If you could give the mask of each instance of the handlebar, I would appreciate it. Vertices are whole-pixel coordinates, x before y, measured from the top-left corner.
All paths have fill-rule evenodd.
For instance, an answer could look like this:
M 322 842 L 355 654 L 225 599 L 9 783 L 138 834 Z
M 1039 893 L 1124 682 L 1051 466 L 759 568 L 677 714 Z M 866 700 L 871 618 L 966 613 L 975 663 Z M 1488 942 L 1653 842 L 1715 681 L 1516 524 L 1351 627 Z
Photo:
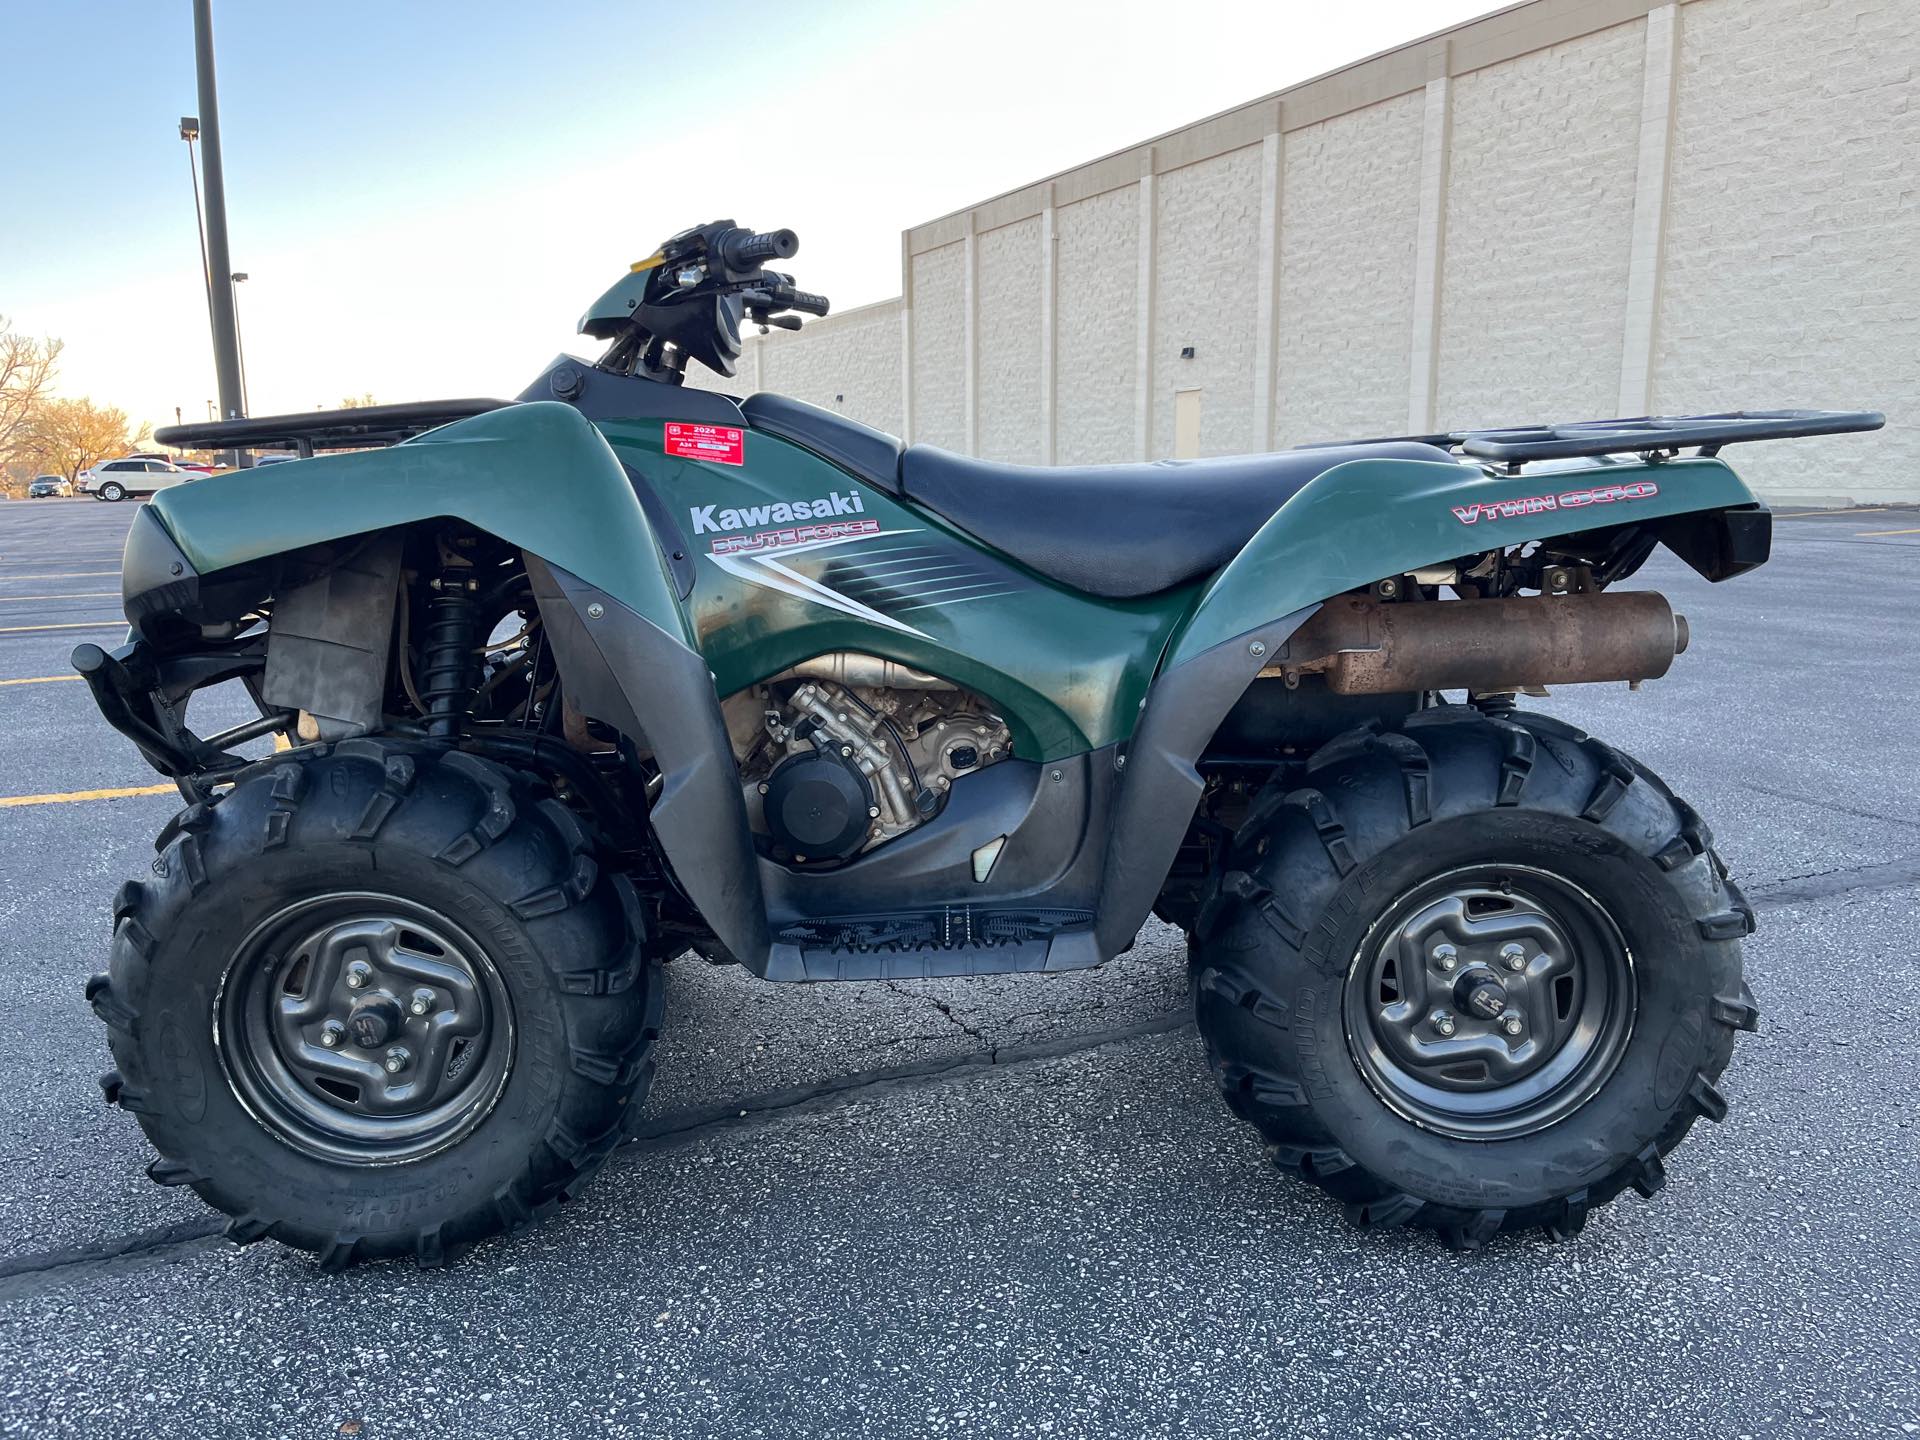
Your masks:
M 722 236 L 717 247 L 722 263 L 734 270 L 754 269 L 771 260 L 792 258 L 799 246 L 797 235 L 790 228 L 763 233 L 734 230 Z
M 775 287 L 774 296 L 788 308 L 821 317 L 828 315 L 830 303 L 827 297 L 820 294 L 798 290 L 788 286 Z

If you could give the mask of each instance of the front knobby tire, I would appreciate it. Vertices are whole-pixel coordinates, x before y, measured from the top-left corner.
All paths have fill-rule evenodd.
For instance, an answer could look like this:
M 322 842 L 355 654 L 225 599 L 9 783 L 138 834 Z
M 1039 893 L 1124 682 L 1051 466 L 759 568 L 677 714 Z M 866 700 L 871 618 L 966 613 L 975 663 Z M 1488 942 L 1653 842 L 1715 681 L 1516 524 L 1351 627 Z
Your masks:
M 1755 1029 L 1757 1012 L 1741 972 L 1740 941 L 1754 921 L 1698 816 L 1643 766 L 1572 727 L 1544 717 L 1444 707 L 1338 738 L 1313 757 L 1298 785 L 1268 787 L 1233 840 L 1222 881 L 1199 915 L 1192 950 L 1196 1013 L 1211 1070 L 1230 1108 L 1262 1133 L 1275 1164 L 1339 1198 L 1355 1225 L 1429 1228 L 1455 1248 L 1473 1248 L 1499 1233 L 1533 1228 L 1570 1239 L 1593 1210 L 1630 1188 L 1649 1198 L 1665 1183 L 1663 1160 L 1701 1115 L 1718 1122 L 1727 1107 L 1715 1085 L 1729 1059 L 1735 1031 Z
M 328 1267 L 402 1255 L 437 1264 L 477 1240 L 525 1227 L 580 1190 L 632 1126 L 651 1075 L 664 993 L 640 901 L 627 878 L 602 871 L 583 823 L 533 778 L 453 750 L 355 739 L 294 752 L 250 768 L 215 802 L 189 806 L 162 831 L 153 882 L 129 881 L 116 896 L 110 968 L 86 987 L 118 1067 L 102 1079 L 109 1098 L 133 1113 L 161 1156 L 148 1172 L 160 1184 L 187 1185 L 231 1218 L 227 1233 L 242 1242 L 268 1237 L 317 1253 Z

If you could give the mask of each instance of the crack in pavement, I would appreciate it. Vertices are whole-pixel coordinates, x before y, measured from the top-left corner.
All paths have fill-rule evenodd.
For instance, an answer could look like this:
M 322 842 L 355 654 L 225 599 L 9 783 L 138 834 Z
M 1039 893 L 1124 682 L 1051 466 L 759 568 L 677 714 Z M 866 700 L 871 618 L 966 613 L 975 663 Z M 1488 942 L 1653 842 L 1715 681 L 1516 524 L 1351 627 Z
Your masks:
M 984 1035 L 977 1027 L 968 1024 L 958 1016 L 950 1005 L 933 995 L 903 989 L 900 982 L 888 980 L 882 982 L 889 991 L 904 998 L 924 1000 L 935 1008 L 958 1029 L 976 1040 L 984 1040 Z
M 1192 1024 L 1184 1006 L 1145 1021 L 1043 1041 L 987 1046 L 968 1053 L 855 1072 L 809 1084 L 671 1111 L 638 1128 L 609 1159 L 609 1164 L 671 1150 L 721 1131 L 758 1128 L 798 1116 L 830 1110 L 865 1095 L 934 1085 L 955 1078 L 1046 1061 L 1134 1039 L 1173 1032 Z M 0 1305 L 93 1276 L 155 1265 L 179 1254 L 217 1248 L 225 1218 L 209 1217 L 0 1261 Z M 1774 910 L 1849 893 L 1893 889 L 1920 883 L 1920 856 L 1754 885 L 1751 902 L 1757 910 Z M 979 1040 L 985 1037 L 936 998 L 899 989 L 897 982 L 881 982 L 901 996 L 928 1000 L 959 1029 Z
M 1755 884 L 1750 895 L 1751 902 L 1758 908 L 1775 908 L 1829 898 L 1843 893 L 1889 889 L 1920 882 L 1920 857 L 1912 857 L 1870 865 L 1858 866 Z
M 171 1252 L 207 1248 L 223 1234 L 227 1221 L 223 1215 L 210 1215 L 196 1220 L 176 1222 L 80 1245 L 63 1247 L 0 1261 L 0 1303 L 21 1297 L 21 1293 L 46 1288 L 31 1281 L 57 1274 L 61 1284 L 93 1274 L 128 1268 L 139 1268 Z
M 1885 815 L 1869 810 L 1852 807 L 1829 800 L 1824 800 L 1768 786 L 1749 780 L 1737 781 L 1742 788 L 1756 793 L 1850 816 L 1908 828 L 1920 829 L 1920 822 L 1912 819 Z

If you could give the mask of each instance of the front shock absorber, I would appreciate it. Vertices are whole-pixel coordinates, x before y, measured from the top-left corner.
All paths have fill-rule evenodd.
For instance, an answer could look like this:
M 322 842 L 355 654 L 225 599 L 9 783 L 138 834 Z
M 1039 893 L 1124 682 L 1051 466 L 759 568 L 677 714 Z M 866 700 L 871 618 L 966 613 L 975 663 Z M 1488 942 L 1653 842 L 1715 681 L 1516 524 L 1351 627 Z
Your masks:
M 427 710 L 427 728 L 430 738 L 451 743 L 458 739 L 461 719 L 479 683 L 481 671 L 474 582 L 464 570 L 449 570 L 434 582 L 435 595 L 429 606 L 424 640 L 421 699 Z

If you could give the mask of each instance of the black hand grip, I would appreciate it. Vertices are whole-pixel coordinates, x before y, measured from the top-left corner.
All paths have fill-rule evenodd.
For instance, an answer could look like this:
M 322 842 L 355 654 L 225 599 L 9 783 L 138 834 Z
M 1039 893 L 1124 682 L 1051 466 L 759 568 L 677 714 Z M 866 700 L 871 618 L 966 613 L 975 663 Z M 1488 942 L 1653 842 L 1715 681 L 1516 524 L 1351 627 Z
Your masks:
M 770 260 L 791 258 L 798 251 L 798 237 L 791 229 L 785 229 L 761 234 L 736 229 L 724 235 L 719 243 L 720 257 L 725 265 L 736 270 L 755 268 Z
M 781 296 L 788 308 L 823 317 L 828 314 L 830 305 L 828 298 L 823 295 L 782 287 Z

